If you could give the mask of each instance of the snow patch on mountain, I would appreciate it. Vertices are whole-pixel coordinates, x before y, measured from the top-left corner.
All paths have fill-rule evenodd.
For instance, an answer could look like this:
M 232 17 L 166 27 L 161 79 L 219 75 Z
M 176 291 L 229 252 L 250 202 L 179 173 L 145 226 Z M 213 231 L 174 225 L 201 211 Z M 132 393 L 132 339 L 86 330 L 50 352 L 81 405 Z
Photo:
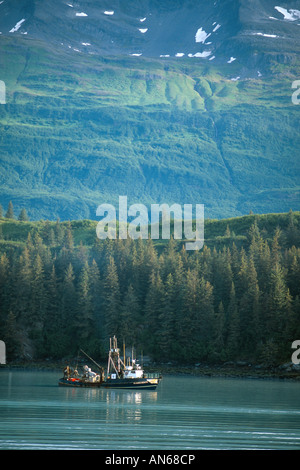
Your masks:
M 25 23 L 25 19 L 20 20 L 18 23 L 17 21 L 16 25 L 8 32 L 13 33 L 15 32 L 18 31 L 21 26 L 24 21 Z
M 198 52 L 194 54 L 188 54 L 188 57 L 192 57 L 205 58 L 211 55 L 211 51 L 203 51 L 202 53 Z
M 213 30 L 213 32 L 215 32 L 222 26 L 219 24 L 217 24 Z
M 284 8 L 277 6 L 273 7 L 280 13 L 285 17 L 283 18 L 290 21 L 294 21 L 300 19 L 300 11 L 295 9 L 292 9 L 288 10 Z
M 265 37 L 274 38 L 278 38 L 279 36 L 272 34 L 267 34 L 259 32 L 255 33 L 252 34 Z
M 198 43 L 204 43 L 207 38 L 212 34 L 210 33 L 206 33 L 206 32 L 202 27 L 198 29 L 195 36 L 195 41 Z

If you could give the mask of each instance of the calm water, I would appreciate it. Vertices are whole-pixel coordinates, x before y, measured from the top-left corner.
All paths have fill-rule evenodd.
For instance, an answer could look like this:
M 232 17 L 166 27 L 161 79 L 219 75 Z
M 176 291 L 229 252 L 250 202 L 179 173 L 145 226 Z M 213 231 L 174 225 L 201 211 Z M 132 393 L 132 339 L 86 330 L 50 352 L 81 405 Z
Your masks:
M 58 387 L 57 382 L 61 374 L 52 372 L 28 372 L 0 370 L 0 449 L 103 449 L 108 450 L 134 449 L 167 450 L 204 449 L 300 449 L 300 383 L 265 380 L 174 377 L 165 377 L 156 391 L 96 390 Z

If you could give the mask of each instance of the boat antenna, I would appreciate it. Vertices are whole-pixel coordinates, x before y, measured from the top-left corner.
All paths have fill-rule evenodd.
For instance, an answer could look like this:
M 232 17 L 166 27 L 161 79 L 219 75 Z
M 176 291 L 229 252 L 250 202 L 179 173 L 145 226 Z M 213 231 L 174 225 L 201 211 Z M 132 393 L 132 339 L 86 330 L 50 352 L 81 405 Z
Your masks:
M 76 366 L 76 370 L 78 370 L 78 366 L 79 356 L 79 351 L 78 349 L 77 357 Z

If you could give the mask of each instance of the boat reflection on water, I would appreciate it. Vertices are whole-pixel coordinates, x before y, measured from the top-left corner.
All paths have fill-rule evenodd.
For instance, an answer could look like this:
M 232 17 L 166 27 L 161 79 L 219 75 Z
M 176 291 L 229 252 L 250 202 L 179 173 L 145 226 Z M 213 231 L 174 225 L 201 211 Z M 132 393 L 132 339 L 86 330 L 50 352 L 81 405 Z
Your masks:
M 147 394 L 143 391 L 124 390 L 102 389 L 101 394 L 106 393 L 106 423 L 115 422 L 126 423 L 131 422 L 136 424 L 142 421 L 145 414 L 145 410 L 143 406 L 151 401 L 154 406 L 157 401 L 157 392 L 153 391 L 147 391 Z
M 123 346 L 123 361 L 121 358 L 120 351 L 117 345 L 117 340 L 115 335 L 110 341 L 107 370 L 106 375 L 102 366 L 98 364 L 82 350 L 81 351 L 99 368 L 100 373 L 93 372 L 89 367 L 85 365 L 83 374 L 80 377 L 77 368 L 72 369 L 68 365 L 64 371 L 64 377 L 59 380 L 59 386 L 84 387 L 95 388 L 130 389 L 136 390 L 140 389 L 155 390 L 162 378 L 161 374 L 157 373 L 146 373 L 133 356 L 133 352 L 131 358 L 125 356 L 125 343 Z

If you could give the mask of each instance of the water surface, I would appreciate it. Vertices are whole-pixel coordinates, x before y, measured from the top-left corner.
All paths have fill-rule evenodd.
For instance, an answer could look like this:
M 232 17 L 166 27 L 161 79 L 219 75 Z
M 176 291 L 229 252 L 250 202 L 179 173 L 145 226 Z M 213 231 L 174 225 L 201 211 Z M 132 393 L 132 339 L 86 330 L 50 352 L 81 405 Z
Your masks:
M 56 385 L 61 374 L 53 372 L 10 371 L 3 369 L 0 373 L 0 449 L 65 449 L 140 450 L 144 449 L 157 450 L 238 449 L 300 449 L 300 383 L 275 380 L 232 379 L 165 376 L 156 391 L 145 390 L 141 391 L 66 388 Z

